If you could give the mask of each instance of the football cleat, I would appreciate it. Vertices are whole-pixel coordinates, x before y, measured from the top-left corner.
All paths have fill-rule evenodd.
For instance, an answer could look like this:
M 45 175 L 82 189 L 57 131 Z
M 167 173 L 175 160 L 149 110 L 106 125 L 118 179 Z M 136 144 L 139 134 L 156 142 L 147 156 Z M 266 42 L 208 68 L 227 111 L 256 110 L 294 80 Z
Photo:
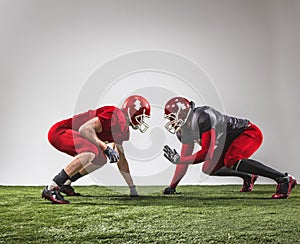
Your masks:
M 168 187 L 164 189 L 163 194 L 168 195 L 172 194 L 176 194 L 177 193 L 175 188 L 171 187 Z
M 76 192 L 75 192 L 74 188 L 70 185 L 63 185 L 60 187 L 60 191 L 68 196 L 81 196 L 81 194 Z
M 129 186 L 130 192 L 130 197 L 139 197 L 139 195 L 137 191 L 135 186 L 131 186 L 130 188 Z
M 278 183 L 277 186 L 276 193 L 272 195 L 273 200 L 274 199 L 277 199 L 288 198 L 291 191 L 297 184 L 297 183 L 296 179 L 292 176 L 288 174 L 286 174 L 286 176 L 281 178 Z
M 52 190 L 48 190 L 47 187 L 43 190 L 42 194 L 42 198 L 46 199 L 50 201 L 55 204 L 67 204 L 71 203 L 69 201 L 64 199 L 64 197 L 60 194 L 59 190 L 56 189 Z
M 252 174 L 250 180 L 245 180 L 244 178 L 244 183 L 242 189 L 241 187 L 240 192 L 251 192 L 253 190 L 254 184 L 256 181 L 258 177 L 257 175 Z

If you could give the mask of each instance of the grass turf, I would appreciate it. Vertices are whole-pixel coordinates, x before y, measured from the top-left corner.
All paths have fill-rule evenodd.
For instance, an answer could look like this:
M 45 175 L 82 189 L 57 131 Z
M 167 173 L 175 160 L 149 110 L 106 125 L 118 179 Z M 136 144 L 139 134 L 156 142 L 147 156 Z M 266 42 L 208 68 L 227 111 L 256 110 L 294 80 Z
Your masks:
M 269 199 L 275 190 L 275 185 L 256 185 L 252 193 L 239 193 L 240 186 L 227 185 L 225 186 L 180 186 L 177 190 L 183 193 L 165 197 L 161 192 L 164 187 L 141 187 L 137 188 L 145 195 L 138 198 L 130 198 L 124 192 L 125 188 L 111 189 L 98 186 L 81 186 L 75 187 L 76 191 L 83 193 L 83 197 L 66 197 L 73 204 L 61 205 L 56 205 L 41 199 L 42 187 L 6 186 L 0 186 L 0 243 L 137 243 L 300 243 L 300 190 L 296 186 L 289 199 Z

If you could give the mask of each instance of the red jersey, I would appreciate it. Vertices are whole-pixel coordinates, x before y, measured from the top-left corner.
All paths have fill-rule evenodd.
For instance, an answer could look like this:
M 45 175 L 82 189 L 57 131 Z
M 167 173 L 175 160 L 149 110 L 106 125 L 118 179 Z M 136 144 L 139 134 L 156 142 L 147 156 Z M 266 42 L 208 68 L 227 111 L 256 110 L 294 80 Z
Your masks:
M 96 133 L 99 139 L 105 142 L 114 142 L 120 145 L 124 141 L 129 141 L 129 127 L 127 123 L 125 115 L 119 108 L 112 106 L 105 106 L 99 108 L 95 110 L 90 110 L 86 112 L 76 115 L 66 120 L 61 122 L 70 129 L 77 131 L 79 131 L 79 128 L 86 122 L 93 118 L 98 117 L 101 123 L 102 129 L 101 133 Z

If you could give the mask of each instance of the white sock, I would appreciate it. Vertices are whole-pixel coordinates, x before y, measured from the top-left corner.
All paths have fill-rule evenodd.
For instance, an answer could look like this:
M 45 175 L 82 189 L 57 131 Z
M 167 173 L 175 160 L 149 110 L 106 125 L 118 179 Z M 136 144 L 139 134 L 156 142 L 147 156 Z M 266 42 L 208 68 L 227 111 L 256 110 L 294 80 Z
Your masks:
M 72 181 L 71 180 L 67 180 L 64 184 L 65 185 L 71 185 Z
M 56 183 L 57 182 L 52 181 L 48 186 L 47 189 L 50 190 L 50 191 L 55 189 L 59 187 Z

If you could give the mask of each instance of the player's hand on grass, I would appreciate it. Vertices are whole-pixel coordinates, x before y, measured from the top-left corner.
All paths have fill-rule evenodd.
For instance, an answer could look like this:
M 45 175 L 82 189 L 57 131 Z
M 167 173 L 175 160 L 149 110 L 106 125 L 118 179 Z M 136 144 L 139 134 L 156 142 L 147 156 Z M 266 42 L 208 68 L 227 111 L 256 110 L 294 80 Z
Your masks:
M 110 161 L 110 163 L 114 163 L 118 162 L 119 158 L 119 156 L 117 152 L 113 149 L 111 147 L 107 146 L 107 147 L 104 151 L 105 155 L 107 156 Z
M 180 156 L 174 148 L 173 150 L 167 145 L 165 145 L 163 151 L 164 151 L 164 155 L 170 162 L 174 164 L 178 164 L 180 161 Z

